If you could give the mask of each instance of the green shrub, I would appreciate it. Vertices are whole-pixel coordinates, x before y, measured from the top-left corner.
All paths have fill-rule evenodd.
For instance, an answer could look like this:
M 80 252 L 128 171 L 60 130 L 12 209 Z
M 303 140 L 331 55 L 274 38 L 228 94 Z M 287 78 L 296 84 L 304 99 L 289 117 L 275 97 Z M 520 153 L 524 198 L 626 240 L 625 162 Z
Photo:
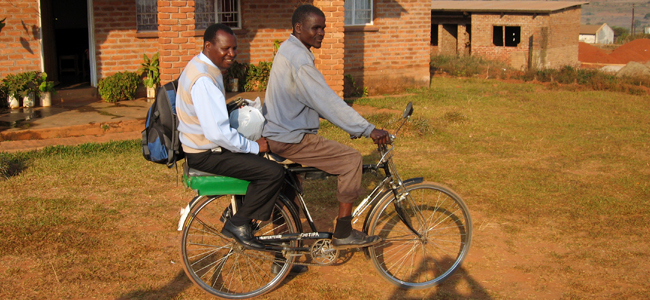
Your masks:
M 104 101 L 113 103 L 125 100 L 131 100 L 135 98 L 137 88 L 142 81 L 138 73 L 126 71 L 124 72 L 120 72 L 100 80 L 98 84 L 98 91 L 101 97 Z
M 4 80 L 3 80 L 1 81 L 0 82 L 0 109 L 9 107 L 8 106 L 8 90 L 4 82 Z
M 344 97 L 364 97 L 368 96 L 368 88 L 366 87 L 361 87 L 357 86 L 356 82 L 352 75 L 347 73 L 344 77 Z
M 443 72 L 453 76 L 468 77 L 480 75 L 485 75 L 485 78 L 503 78 L 509 68 L 504 62 L 488 60 L 480 57 L 470 56 L 463 56 L 459 57 L 454 55 L 436 55 L 431 57 L 430 67 L 433 72 Z
M 245 91 L 265 91 L 267 86 L 270 72 L 272 66 L 272 62 L 268 62 L 260 61 L 257 66 L 252 64 L 249 65 L 247 74 L 246 79 L 246 83 L 244 87 Z
M 245 86 L 248 72 L 249 64 L 245 63 L 240 63 L 235 60 L 233 64 L 228 70 L 228 71 L 224 77 L 224 84 L 226 88 L 226 91 L 233 92 L 229 83 L 231 79 L 236 78 L 238 79 L 238 91 L 244 91 Z
M 3 80 L 3 84 L 6 88 L 8 96 L 13 96 L 20 99 L 31 93 L 34 93 L 38 91 L 37 81 L 38 73 L 39 72 L 33 71 L 24 72 L 15 74 L 8 74 Z

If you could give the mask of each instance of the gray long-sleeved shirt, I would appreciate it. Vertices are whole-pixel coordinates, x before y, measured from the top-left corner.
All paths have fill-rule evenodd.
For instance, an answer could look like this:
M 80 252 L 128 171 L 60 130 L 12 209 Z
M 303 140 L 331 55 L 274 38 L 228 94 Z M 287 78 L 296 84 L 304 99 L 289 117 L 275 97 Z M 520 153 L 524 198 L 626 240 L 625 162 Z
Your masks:
M 263 107 L 263 113 L 266 120 L 263 132 L 263 136 L 271 140 L 287 143 L 300 143 L 305 133 L 317 133 L 319 126 L 319 115 L 350 134 L 358 137 L 362 136 L 369 137 L 375 126 L 371 124 L 343 101 L 327 84 L 324 77 L 314 65 L 314 57 L 311 51 L 295 36 L 291 35 L 280 47 L 273 62 Z

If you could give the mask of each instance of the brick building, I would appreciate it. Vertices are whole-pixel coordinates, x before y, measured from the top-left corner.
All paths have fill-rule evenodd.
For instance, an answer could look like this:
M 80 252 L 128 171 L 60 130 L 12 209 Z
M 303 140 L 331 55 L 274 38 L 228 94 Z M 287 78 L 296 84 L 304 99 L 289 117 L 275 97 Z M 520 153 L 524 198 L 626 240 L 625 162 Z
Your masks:
M 201 51 L 203 32 L 208 23 L 221 22 L 231 26 L 238 37 L 240 62 L 254 63 L 272 60 L 275 40 L 284 41 L 291 31 L 291 14 L 299 4 L 309 3 L 321 8 L 326 15 L 327 29 L 322 49 L 314 49 L 317 65 L 333 89 L 342 95 L 344 86 L 344 74 L 352 75 L 358 86 L 364 86 L 376 93 L 412 86 L 425 86 L 429 84 L 430 2 L 421 0 L 288 0 L 193 0 L 5 0 L 0 2 L 0 19 L 7 17 L 6 26 L 0 35 L 0 79 L 7 74 L 31 70 L 48 72 L 52 79 L 86 81 L 95 86 L 99 79 L 121 71 L 136 71 L 142 61 L 142 54 L 160 53 L 161 81 L 168 81 L 178 76 L 187 62 Z
M 432 54 L 449 54 L 481 56 L 490 59 L 504 60 L 517 69 L 538 68 L 557 68 L 567 65 L 574 66 L 578 65 L 578 40 L 580 25 L 581 5 L 588 2 L 544 1 L 432 1 L 432 43 L 431 50 Z

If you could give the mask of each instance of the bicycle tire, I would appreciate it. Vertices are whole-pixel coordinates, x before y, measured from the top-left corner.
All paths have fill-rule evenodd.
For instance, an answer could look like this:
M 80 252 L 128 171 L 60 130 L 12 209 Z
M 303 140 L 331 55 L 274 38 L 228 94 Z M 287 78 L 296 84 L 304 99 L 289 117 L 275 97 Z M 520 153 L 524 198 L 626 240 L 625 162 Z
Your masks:
M 212 196 L 195 206 L 188 216 L 185 227 L 182 232 L 181 253 L 185 272 L 192 281 L 203 290 L 218 297 L 230 299 L 244 299 L 259 296 L 270 291 L 280 284 L 290 271 L 294 257 L 284 258 L 280 252 L 250 250 L 244 248 L 232 239 L 227 238 L 221 234 L 222 223 L 220 219 L 224 210 L 230 203 L 230 196 Z M 259 229 L 255 230 L 254 235 L 265 235 L 297 232 L 296 221 L 287 207 L 279 202 L 275 202 L 271 220 L 260 222 Z M 276 275 L 272 273 L 271 269 L 274 262 L 283 266 Z M 298 245 L 297 241 L 288 242 L 283 246 L 294 247 Z
M 412 184 L 406 188 L 410 196 L 401 202 L 404 213 L 414 228 L 423 237 L 419 238 L 401 221 L 396 209 L 395 197 L 390 194 L 380 202 L 371 219 L 369 234 L 381 236 L 384 240 L 379 244 L 369 247 L 368 251 L 374 266 L 385 279 L 401 288 L 408 289 L 417 289 L 433 287 L 446 279 L 459 267 L 466 256 L 470 247 L 472 231 L 472 221 L 466 205 L 460 197 L 452 190 L 434 183 L 424 183 Z M 422 213 L 423 220 L 416 215 L 418 211 Z

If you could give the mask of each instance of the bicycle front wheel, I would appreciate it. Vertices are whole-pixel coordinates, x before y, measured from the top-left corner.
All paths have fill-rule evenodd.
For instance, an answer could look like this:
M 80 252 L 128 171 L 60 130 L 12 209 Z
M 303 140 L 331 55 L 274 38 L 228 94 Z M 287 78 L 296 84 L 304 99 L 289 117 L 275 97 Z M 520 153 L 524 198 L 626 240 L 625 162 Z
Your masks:
M 231 299 L 243 299 L 259 296 L 271 290 L 283 281 L 289 272 L 294 258 L 292 257 L 285 258 L 281 252 L 251 250 L 240 246 L 237 242 L 222 235 L 221 230 L 223 226 L 222 217 L 223 212 L 230 203 L 230 196 L 213 196 L 198 204 L 190 213 L 185 227 L 182 234 L 181 252 L 185 271 L 192 281 L 202 289 L 215 296 Z M 254 236 L 289 233 L 297 233 L 297 227 L 294 219 L 288 208 L 277 202 L 274 206 L 271 220 L 262 222 L 254 227 Z M 277 246 L 297 247 L 297 242 L 293 241 Z
M 428 288 L 436 285 L 447 278 L 459 267 L 466 256 L 470 246 L 472 231 L 472 224 L 468 209 L 462 199 L 452 190 L 433 183 L 422 183 L 407 186 L 408 197 L 397 204 L 394 196 L 380 203 L 370 222 L 369 235 L 380 235 L 384 241 L 368 249 L 375 268 L 390 282 L 402 288 L 411 289 Z M 407 222 L 411 224 L 412 230 L 407 226 Z

